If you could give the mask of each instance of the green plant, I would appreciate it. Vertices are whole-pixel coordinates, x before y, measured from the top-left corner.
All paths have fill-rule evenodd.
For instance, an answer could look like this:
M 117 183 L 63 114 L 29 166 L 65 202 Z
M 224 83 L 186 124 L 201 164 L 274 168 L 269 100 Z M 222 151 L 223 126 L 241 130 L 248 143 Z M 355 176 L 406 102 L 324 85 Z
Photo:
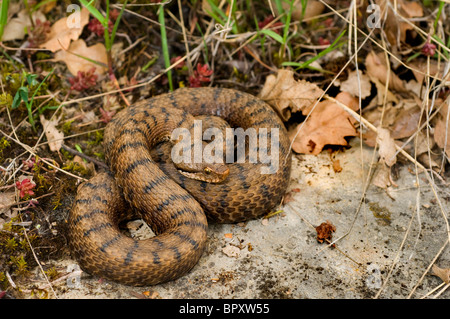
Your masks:
M 339 42 L 342 37 L 346 32 L 346 30 L 344 30 L 335 40 L 332 44 L 312 58 L 302 63 L 296 62 L 284 62 L 283 61 L 282 66 L 290 66 L 298 68 L 296 69 L 307 68 L 311 68 L 309 65 L 313 62 L 322 57 L 328 53 L 342 46 L 344 44 Z
M 11 256 L 10 258 L 12 263 L 16 266 L 16 274 L 23 274 L 27 273 L 28 269 L 28 265 L 24 258 L 24 256 L 14 257 L 16 256 Z
M 165 64 L 166 69 L 170 67 L 170 57 L 167 38 L 165 24 L 164 7 L 162 4 L 159 8 L 158 14 L 158 18 L 160 25 L 160 29 L 162 46 L 163 56 Z M 173 71 L 169 70 L 168 69 L 167 74 L 169 86 L 170 91 L 173 91 L 172 72 Z
M 11 105 L 11 109 L 15 109 L 19 107 L 20 103 L 23 101 L 25 104 L 28 114 L 28 119 L 34 131 L 36 131 L 34 118 L 33 117 L 33 113 L 32 106 L 36 95 L 39 91 L 41 87 L 46 81 L 53 73 L 55 69 L 51 69 L 53 70 L 48 74 L 46 76 L 43 81 L 39 83 L 36 79 L 38 75 L 29 73 L 23 71 L 21 79 L 21 83 L 15 94 L 14 98 Z M 33 89 L 33 93 L 29 99 L 30 89 Z M 47 108 L 52 108 L 50 107 L 42 108 L 41 113 Z M 32 88 L 37 87 L 34 89 Z
M 207 13 L 223 26 L 227 25 L 228 17 L 225 12 L 224 12 L 217 6 L 213 0 L 207 0 L 211 8 Z M 233 6 L 231 9 L 231 15 L 233 18 L 234 22 L 231 26 L 231 30 L 233 34 L 237 34 L 238 33 L 237 20 L 235 16 L 236 6 L 236 1 L 233 2 Z
M 108 65 L 109 74 L 111 75 L 113 74 L 112 67 L 112 60 L 111 51 L 119 24 L 128 0 L 125 0 L 123 4 L 120 12 L 114 24 L 111 34 L 109 30 L 110 12 L 110 5 L 109 0 L 106 0 L 106 13 L 104 16 L 93 4 L 94 0 L 89 1 L 85 0 L 80 0 L 80 2 L 102 25 L 104 29 L 104 35 L 105 45 L 107 53 Z
M 8 16 L 9 0 L 3 0 L 1 4 L 0 11 L 0 41 L 1 41 L 7 21 Z

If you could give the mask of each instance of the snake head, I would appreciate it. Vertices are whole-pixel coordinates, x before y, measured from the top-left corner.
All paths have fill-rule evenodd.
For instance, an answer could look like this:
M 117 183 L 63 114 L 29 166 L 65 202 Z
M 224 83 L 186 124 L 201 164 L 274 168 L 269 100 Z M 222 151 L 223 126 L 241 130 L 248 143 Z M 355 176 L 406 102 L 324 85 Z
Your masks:
M 177 163 L 176 166 L 179 172 L 183 175 L 189 178 L 201 181 L 212 183 L 219 183 L 224 181 L 228 177 L 229 173 L 229 168 L 225 164 L 209 163 Z

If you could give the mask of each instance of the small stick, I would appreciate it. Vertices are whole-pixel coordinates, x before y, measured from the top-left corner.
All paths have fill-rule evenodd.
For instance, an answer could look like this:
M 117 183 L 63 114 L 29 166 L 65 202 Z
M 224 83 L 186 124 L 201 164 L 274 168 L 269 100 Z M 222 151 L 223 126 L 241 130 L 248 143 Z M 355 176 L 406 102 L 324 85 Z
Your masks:
M 93 158 L 77 151 L 65 145 L 62 145 L 62 148 L 68 152 L 73 155 L 76 155 L 81 157 L 84 159 L 93 163 L 99 167 L 106 169 L 108 169 L 108 166 L 104 163 Z

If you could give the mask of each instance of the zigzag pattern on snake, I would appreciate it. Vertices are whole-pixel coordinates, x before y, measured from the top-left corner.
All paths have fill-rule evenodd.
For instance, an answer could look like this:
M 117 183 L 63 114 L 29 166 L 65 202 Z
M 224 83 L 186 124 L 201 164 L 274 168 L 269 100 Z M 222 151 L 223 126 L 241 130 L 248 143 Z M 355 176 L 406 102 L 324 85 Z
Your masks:
M 258 217 L 267 213 L 280 203 L 289 182 L 291 166 L 289 142 L 283 123 L 269 105 L 253 96 L 236 90 L 216 88 L 199 88 L 195 89 L 181 89 L 140 102 L 121 111 L 106 127 L 104 136 L 105 158 L 111 171 L 98 174 L 90 180 L 80 185 L 74 204 L 69 216 L 69 245 L 72 253 L 82 268 L 89 273 L 122 283 L 137 286 L 157 284 L 178 278 L 193 268 L 201 256 L 207 239 L 207 219 L 221 223 L 234 223 Z M 275 174 L 261 174 L 261 163 L 228 163 L 229 175 L 224 182 L 212 183 L 191 179 L 177 172 L 170 160 L 161 160 L 158 164 L 153 157 L 159 157 L 154 148 L 166 141 L 173 129 L 182 126 L 190 127 L 193 117 L 201 115 L 212 115 L 221 117 L 233 127 L 279 129 L 279 168 Z M 157 235 L 147 240 L 137 240 L 123 234 L 119 228 L 120 222 L 141 217 Z

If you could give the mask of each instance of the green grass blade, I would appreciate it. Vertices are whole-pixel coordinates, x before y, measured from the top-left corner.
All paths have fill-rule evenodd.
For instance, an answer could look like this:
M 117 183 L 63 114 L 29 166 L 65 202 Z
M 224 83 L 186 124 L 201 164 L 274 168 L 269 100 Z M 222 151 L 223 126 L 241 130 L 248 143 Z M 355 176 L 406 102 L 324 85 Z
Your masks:
M 268 29 L 263 29 L 259 31 L 259 32 L 268 36 L 272 38 L 278 42 L 282 44 L 284 44 L 284 39 L 277 33 L 272 30 Z
M 339 41 L 346 32 L 346 30 L 344 30 L 336 39 L 331 45 L 309 60 L 302 63 L 294 62 L 284 62 L 283 61 L 282 66 L 290 66 L 297 67 L 297 69 L 305 68 L 306 67 L 313 62 L 317 60 L 322 57 L 328 53 L 341 46 L 343 44 L 338 44 Z
M 123 14 L 125 8 L 128 1 L 129 0 L 125 0 L 123 4 L 120 12 L 115 22 L 111 35 L 111 43 L 114 43 L 114 41 L 117 29 L 118 29 L 119 23 Z
M 212 9 L 212 11 L 208 11 L 207 13 L 211 15 L 213 18 L 214 19 L 222 25 L 225 26 L 227 21 L 228 21 L 228 16 L 219 8 L 216 5 L 213 1 L 214 0 L 207 0 Z M 237 28 L 236 24 L 232 24 L 231 29 L 232 27 L 232 31 L 235 35 L 237 32 Z M 220 17 L 217 15 L 218 13 L 220 16 Z
M 101 14 L 99 10 L 98 10 L 92 5 L 93 1 L 88 2 L 85 0 L 79 0 L 82 5 L 87 8 L 90 13 L 98 20 L 100 21 L 103 26 L 107 28 L 108 26 L 108 19 Z
M 160 28 L 163 56 L 165 64 L 166 69 L 170 67 L 170 57 L 167 38 L 165 24 L 164 7 L 163 5 L 159 7 L 158 14 L 158 19 L 160 24 Z M 170 91 L 173 91 L 172 75 L 172 71 L 170 69 L 167 73 Z
M 8 13 L 9 4 L 9 0 L 3 0 L 1 4 L 0 13 L 0 42 L 1 40 L 3 35 L 4 29 L 7 23 Z

